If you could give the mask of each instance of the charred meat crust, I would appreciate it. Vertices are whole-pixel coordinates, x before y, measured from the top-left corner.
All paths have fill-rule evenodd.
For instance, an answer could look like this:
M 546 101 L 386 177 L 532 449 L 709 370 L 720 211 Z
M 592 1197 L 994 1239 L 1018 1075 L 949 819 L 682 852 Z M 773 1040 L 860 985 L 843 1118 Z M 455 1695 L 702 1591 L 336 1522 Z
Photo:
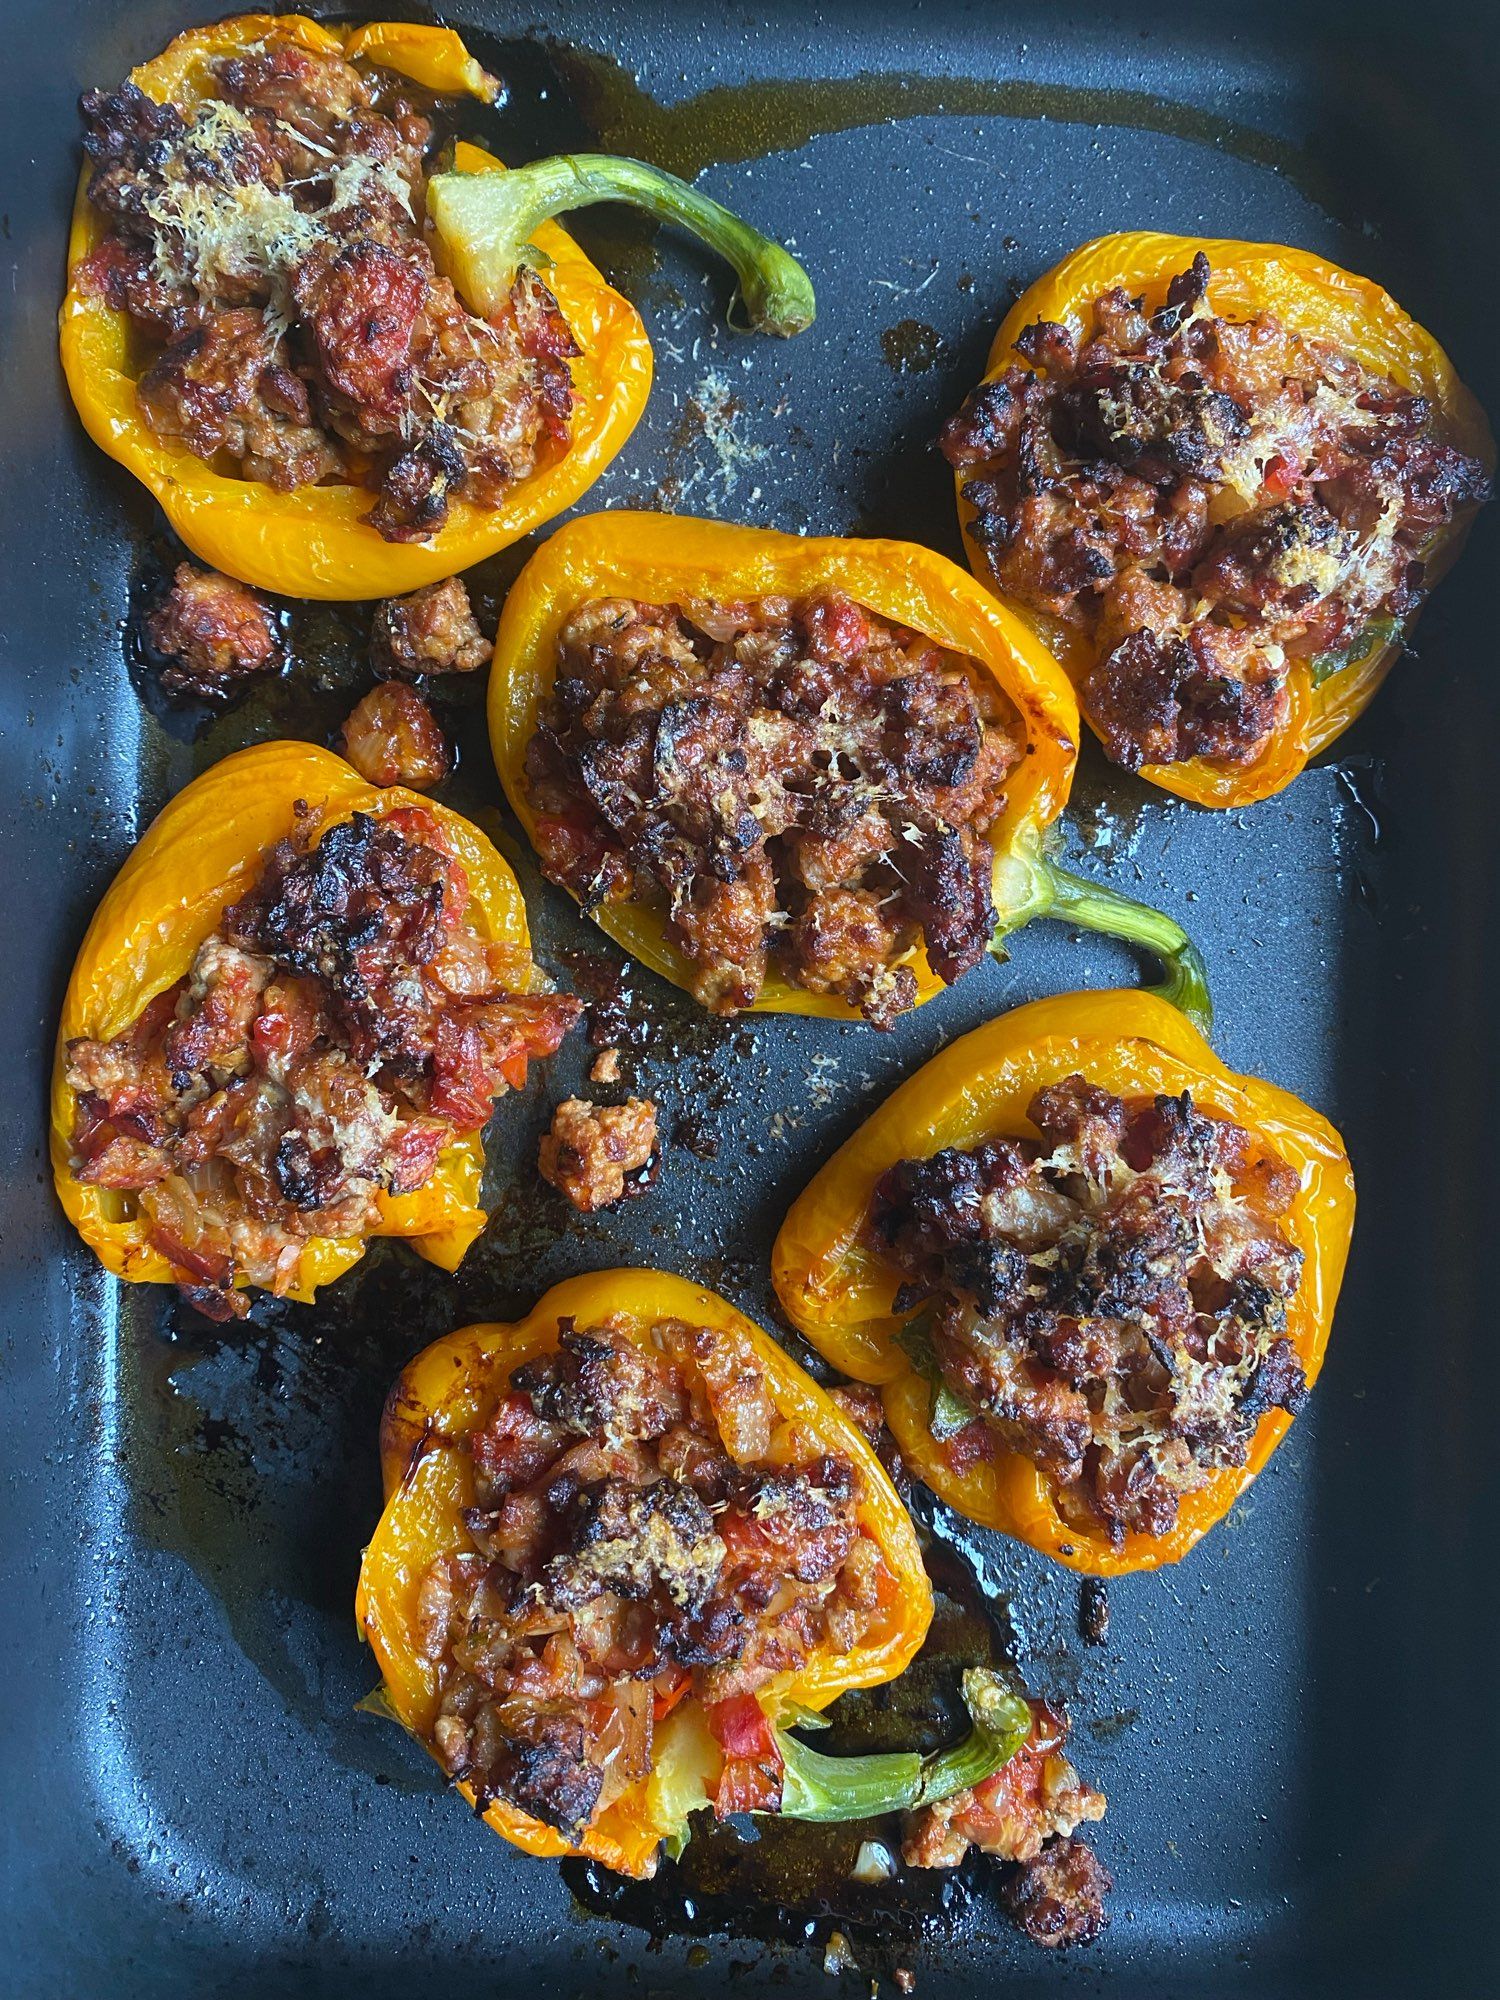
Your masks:
M 1199 1113 L 1188 1095 L 1125 1100 L 1075 1075 L 1036 1093 L 1027 1114 L 1041 1135 L 900 1161 L 878 1182 L 867 1227 L 872 1246 L 903 1275 L 902 1311 L 925 1301 L 933 1355 L 942 1378 L 975 1414 L 945 1445 L 955 1463 L 999 1445 L 1030 1457 L 1053 1482 L 1064 1517 L 1121 1541 L 1130 1532 L 1161 1535 L 1173 1529 L 1181 1500 L 1220 1469 L 1245 1464 L 1260 1415 L 1270 1407 L 1298 1411 L 1307 1393 L 1302 1366 L 1286 1334 L 1286 1310 L 1300 1280 L 1301 1257 L 1280 1226 L 1298 1190 L 1297 1175 L 1235 1123 Z
M 992 852 L 985 837 L 1003 808 L 1005 782 L 1023 750 L 1009 706 L 956 656 L 831 591 L 805 598 L 665 604 L 603 599 L 580 606 L 560 634 L 557 675 L 525 765 L 544 868 L 591 909 L 611 900 L 640 900 L 664 911 L 669 935 L 691 964 L 693 993 L 712 1010 L 728 1014 L 753 1004 L 772 968 L 807 991 L 836 994 L 885 1027 L 915 1002 L 915 978 L 904 961 L 922 940 L 935 971 L 949 981 L 976 963 L 993 933 Z
M 362 1235 L 379 1219 L 378 1194 L 410 1192 L 430 1179 L 442 1148 L 455 1134 L 477 1129 L 529 1057 L 552 1053 L 579 1011 L 575 1000 L 526 992 L 530 964 L 508 947 L 485 943 L 468 920 L 469 888 L 435 818 L 417 807 L 376 818 L 358 812 L 315 841 L 304 831 L 270 851 L 255 887 L 226 911 L 219 928 L 198 948 L 189 977 L 153 1000 L 130 1028 L 109 1042 L 75 1039 L 66 1050 L 67 1080 L 77 1095 L 72 1170 L 79 1180 L 130 1194 L 147 1221 L 149 1240 L 184 1274 L 195 1303 L 219 1316 L 239 1311 L 235 1276 L 280 1293 L 295 1283 L 302 1248 L 309 1238 Z
M 1437 535 L 1490 492 L 1483 464 L 1447 441 L 1440 411 L 1323 340 L 1297 334 L 1268 312 L 1242 322 L 1215 316 L 1206 299 L 1211 270 L 1201 251 L 1152 316 L 1120 287 L 1095 299 L 1086 339 L 1047 321 L 1028 326 L 1016 344 L 1023 361 L 975 390 L 939 438 L 975 511 L 971 529 L 1002 590 L 1045 616 L 1089 635 L 1099 652 L 1080 694 L 1111 758 L 1129 768 L 1202 757 L 1234 764 L 1254 760 L 1288 716 L 1287 674 L 1297 661 L 1331 672 L 1407 621 L 1424 596 L 1426 559 Z
M 1018 1864 L 1001 1883 L 1001 1896 L 1007 1910 L 1032 1942 L 1050 1948 L 1091 1943 L 1101 1935 L 1109 1922 L 1105 1899 L 1113 1887 L 1112 1876 L 1085 1842 L 1069 1837 L 1050 1842 L 1034 1860 Z
M 441 1680 L 434 1744 L 451 1775 L 472 1782 L 481 1801 L 504 1796 L 577 1843 L 596 1814 L 650 1769 L 656 1721 L 686 1692 L 707 1708 L 747 1703 L 772 1676 L 795 1670 L 818 1644 L 854 1647 L 879 1601 L 884 1559 L 858 1523 L 859 1473 L 837 1453 L 781 1464 L 766 1457 L 779 1419 L 752 1347 L 734 1334 L 664 1320 L 639 1344 L 615 1320 L 584 1327 L 564 1319 L 555 1351 L 513 1369 L 485 1423 L 469 1438 L 476 1502 L 464 1515 L 468 1546 L 433 1563 L 418 1593 L 422 1643 Z
M 80 286 L 126 314 L 155 351 L 139 382 L 138 404 L 146 425 L 207 461 L 231 460 L 242 476 L 284 491 L 330 479 L 372 487 L 371 525 L 393 542 L 427 539 L 443 526 L 454 496 L 486 509 L 567 444 L 574 404 L 570 362 L 580 351 L 549 289 L 533 270 L 519 273 L 506 304 L 488 320 L 469 312 L 436 267 L 422 230 L 426 163 L 435 134 L 414 86 L 377 69 L 360 71 L 335 54 L 310 52 L 271 36 L 254 53 L 214 63 L 211 95 L 190 109 L 151 102 L 133 83 L 81 99 L 91 201 L 108 228 L 75 276 Z

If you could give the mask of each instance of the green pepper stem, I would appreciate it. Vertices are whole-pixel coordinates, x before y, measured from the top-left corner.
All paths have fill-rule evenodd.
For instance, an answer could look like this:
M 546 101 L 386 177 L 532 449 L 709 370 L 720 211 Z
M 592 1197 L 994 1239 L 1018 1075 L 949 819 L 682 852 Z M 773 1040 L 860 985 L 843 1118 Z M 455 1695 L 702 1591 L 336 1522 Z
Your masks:
M 860 1820 L 930 1804 L 981 1782 L 1006 1765 L 1026 1741 L 1031 1729 L 1031 1708 L 1000 1675 L 988 1669 L 971 1669 L 963 1675 L 963 1693 L 973 1726 L 960 1743 L 925 1757 L 913 1751 L 839 1758 L 816 1751 L 782 1730 L 776 1732 L 784 1764 L 780 1816 L 818 1822 Z
M 1166 976 L 1151 989 L 1177 1007 L 1205 1033 L 1212 1029 L 1213 1009 L 1205 963 L 1197 946 L 1177 922 L 1154 907 L 1070 872 L 1051 859 L 1038 844 L 1017 845 L 1005 858 L 1006 866 L 996 872 L 997 901 L 1004 897 L 996 937 L 1000 939 L 1037 918 L 1050 917 L 1123 940 L 1149 952 L 1161 961 Z
M 508 292 L 529 240 L 543 223 L 562 213 L 603 202 L 622 202 L 639 208 L 657 220 L 684 227 L 722 255 L 734 269 L 751 327 L 787 337 L 807 329 L 815 317 L 815 297 L 808 275 L 787 250 L 678 177 L 639 160 L 601 153 L 553 156 L 504 173 L 441 173 L 428 180 L 427 206 L 440 236 L 480 250 L 486 269 L 486 310 L 496 310 Z

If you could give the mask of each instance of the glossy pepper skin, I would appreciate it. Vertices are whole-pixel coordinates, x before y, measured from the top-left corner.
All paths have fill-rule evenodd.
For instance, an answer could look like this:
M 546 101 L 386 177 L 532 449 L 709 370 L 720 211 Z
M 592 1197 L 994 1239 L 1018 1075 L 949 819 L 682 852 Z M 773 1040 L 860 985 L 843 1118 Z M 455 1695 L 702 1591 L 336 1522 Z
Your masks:
M 421 1579 L 434 1559 L 465 1542 L 459 1510 L 473 1503 L 472 1468 L 458 1441 L 483 1422 L 516 1365 L 556 1349 L 561 1318 L 586 1326 L 622 1314 L 633 1338 L 645 1342 L 653 1324 L 667 1318 L 736 1335 L 752 1344 L 785 1427 L 772 1446 L 790 1457 L 833 1452 L 855 1464 L 862 1478 L 861 1524 L 879 1546 L 892 1582 L 877 1625 L 863 1645 L 846 1655 L 820 1648 L 801 1669 L 770 1684 L 757 1698 L 771 1723 L 799 1709 L 823 1711 L 845 1690 L 894 1680 L 920 1648 L 932 1617 L 932 1596 L 910 1519 L 872 1449 L 821 1388 L 765 1333 L 718 1295 L 676 1276 L 648 1269 L 615 1269 L 572 1278 L 555 1287 L 518 1323 L 469 1326 L 430 1346 L 406 1367 L 388 1397 L 379 1437 L 386 1507 L 363 1558 L 356 1601 L 356 1622 L 380 1663 L 386 1700 L 398 1720 L 428 1749 L 439 1693 L 435 1666 L 417 1644 L 417 1602 Z M 679 1702 L 657 1730 L 653 1772 L 608 1806 L 574 1850 L 557 1830 L 497 1798 L 483 1813 L 487 1824 L 532 1855 L 559 1856 L 577 1851 L 624 1875 L 649 1874 L 661 1840 L 680 1837 L 687 1815 L 716 1783 L 722 1756 L 692 1695 Z M 465 1782 L 457 1789 L 473 1805 L 473 1788 Z
M 1035 1090 L 1076 1072 L 1126 1098 L 1190 1091 L 1197 1108 L 1240 1124 L 1301 1174 L 1303 1189 L 1281 1224 L 1305 1258 L 1300 1285 L 1287 1310 L 1287 1332 L 1311 1386 L 1319 1372 L 1347 1256 L 1354 1213 L 1354 1184 L 1342 1141 L 1321 1115 L 1266 1081 L 1232 1074 L 1184 1016 L 1147 992 L 1119 991 L 1065 995 L 1024 1006 L 958 1038 L 897 1089 L 825 1165 L 793 1205 L 772 1248 L 772 1283 L 790 1320 L 830 1363 L 857 1380 L 881 1385 L 887 1420 L 908 1466 L 948 1504 L 978 1523 L 1001 1530 L 1077 1571 L 1104 1576 L 1160 1567 L 1183 1557 L 1256 1477 L 1292 1421 L 1279 1409 L 1262 1415 L 1246 1466 L 1221 1471 L 1182 1500 L 1175 1528 L 1162 1537 L 1130 1532 L 1116 1549 L 1104 1532 L 1084 1532 L 1059 1516 L 1048 1480 L 1027 1457 L 1000 1452 L 963 1473 L 953 1471 L 929 1427 L 931 1389 L 896 1340 L 904 1321 L 891 1311 L 899 1276 L 862 1242 L 861 1232 L 878 1179 L 903 1157 L 927 1157 L 945 1147 L 972 1149 L 995 1137 L 1036 1135 L 1024 1112 Z
M 92 439 L 150 488 L 179 537 L 202 561 L 256 587 L 295 597 L 348 600 L 403 594 L 472 566 L 558 515 L 583 495 L 623 445 L 645 407 L 652 375 L 652 353 L 640 318 L 557 224 L 543 223 L 532 240 L 546 258 L 546 280 L 583 351 L 571 365 L 577 394 L 568 446 L 488 510 L 456 499 L 445 527 L 425 542 L 389 543 L 364 518 L 373 496 L 364 488 L 326 483 L 280 494 L 261 482 L 221 476 L 178 441 L 156 437 L 138 411 L 136 345 L 128 318 L 80 289 L 73 275 L 104 234 L 105 221 L 87 201 L 87 169 L 75 202 L 69 246 L 69 284 L 60 315 L 61 358 L 73 401 Z M 332 28 L 298 15 L 250 14 L 189 31 L 132 73 L 132 81 L 153 99 L 191 102 L 203 94 L 208 62 L 245 50 L 271 31 L 314 52 L 373 62 L 436 92 L 492 100 L 496 86 L 452 30 L 406 22 Z M 501 171 L 501 163 L 478 147 L 460 142 L 453 164 L 464 172 Z
M 1131 938 L 1176 960 L 1182 1003 L 1209 1013 L 1206 985 L 1195 949 L 1169 919 L 1058 869 L 1045 854 L 1042 836 L 1066 805 L 1076 760 L 1079 711 L 1068 679 L 1028 628 L 948 559 L 926 548 L 895 541 L 805 537 L 694 518 L 620 511 L 580 517 L 550 538 L 511 587 L 500 621 L 489 688 L 489 729 L 495 763 L 510 803 L 534 844 L 537 818 L 525 784 L 525 757 L 554 681 L 559 630 L 580 604 L 604 596 L 663 603 L 686 597 L 753 598 L 837 589 L 888 620 L 913 628 L 978 663 L 1015 707 L 1027 748 L 1007 786 L 1005 808 L 989 836 L 995 852 L 993 894 L 1001 935 L 1055 909 L 1081 924 Z M 607 902 L 592 913 L 595 921 L 634 957 L 681 988 L 690 989 L 690 964 L 668 938 L 662 913 L 630 902 Z M 810 993 L 772 969 L 752 1010 L 857 1019 L 859 1011 L 835 995 Z M 910 960 L 920 1005 L 944 987 L 920 948 Z
M 1211 264 L 1208 304 L 1223 317 L 1247 317 L 1269 311 L 1294 330 L 1328 341 L 1438 406 L 1456 444 L 1494 469 L 1495 447 L 1484 414 L 1438 343 L 1379 286 L 1301 249 L 1227 239 L 1203 239 L 1156 232 L 1121 232 L 1087 242 L 1046 273 L 1017 300 L 997 332 L 988 357 L 986 381 L 1023 362 L 1013 345 L 1023 330 L 1040 319 L 1068 326 L 1076 335 L 1086 333 L 1093 301 L 1115 285 L 1145 299 L 1149 311 L 1163 304 L 1168 283 L 1202 251 Z M 1276 794 L 1364 711 L 1403 648 L 1399 635 L 1314 686 L 1306 664 L 1295 666 L 1286 684 L 1292 705 L 1289 719 L 1260 757 L 1244 767 L 1201 759 L 1142 767 L 1141 775 L 1161 788 L 1200 805 L 1232 809 Z M 1043 640 L 1076 685 L 1081 684 L 1097 657 L 1091 639 L 1007 598 L 1010 608 Z M 971 568 L 998 591 L 984 547 L 970 533 L 974 511 L 961 494 L 968 472 L 957 475 L 960 520 Z M 1446 536 L 1427 562 L 1429 585 L 1452 566 L 1468 529 L 1466 521 Z
M 136 1019 L 148 1002 L 187 974 L 197 948 L 217 927 L 227 906 L 249 890 L 270 847 L 293 832 L 298 800 L 313 808 L 314 838 L 357 811 L 378 817 L 413 806 L 437 819 L 470 884 L 468 919 L 485 938 L 512 945 L 521 965 L 529 965 L 528 934 L 522 894 L 508 865 L 477 828 L 442 806 L 401 788 L 374 789 L 335 754 L 305 743 L 278 740 L 232 754 L 191 783 L 167 805 L 129 856 L 94 915 L 80 948 L 64 999 L 51 1091 L 50 1149 L 57 1193 L 71 1222 L 109 1270 L 130 1282 L 196 1283 L 148 1243 L 142 1221 L 125 1216 L 118 1193 L 74 1180 L 69 1163 L 77 1102 L 65 1079 L 65 1045 L 75 1037 L 111 1039 Z M 382 1216 L 375 1234 L 405 1237 L 426 1260 L 452 1271 L 486 1223 L 478 1198 L 484 1161 L 480 1133 L 457 1135 L 442 1152 L 430 1181 L 410 1194 L 378 1196 Z M 360 1259 L 365 1239 L 309 1239 L 290 1297 L 304 1301 Z

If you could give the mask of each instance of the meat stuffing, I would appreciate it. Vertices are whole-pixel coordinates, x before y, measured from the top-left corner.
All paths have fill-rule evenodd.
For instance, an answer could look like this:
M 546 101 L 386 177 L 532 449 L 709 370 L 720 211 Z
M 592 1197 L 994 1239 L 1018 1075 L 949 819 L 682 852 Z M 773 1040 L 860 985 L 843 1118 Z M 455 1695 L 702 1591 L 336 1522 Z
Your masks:
M 195 102 L 154 104 L 134 83 L 81 98 L 90 199 L 106 230 L 75 276 L 80 287 L 126 315 L 148 348 L 137 401 L 148 428 L 204 460 L 284 492 L 329 479 L 371 489 L 370 522 L 390 541 L 424 540 L 440 531 L 455 497 L 486 509 L 567 446 L 574 399 L 569 363 L 580 351 L 549 289 L 532 269 L 520 272 L 502 309 L 487 319 L 470 312 L 437 269 L 423 231 L 427 159 L 434 149 L 434 126 L 417 88 L 394 74 L 302 48 L 271 33 L 249 53 L 210 62 Z
M 371 665 L 379 678 L 413 680 L 432 674 L 475 672 L 488 664 L 493 650 L 475 620 L 466 588 L 456 576 L 422 588 L 409 595 L 383 601 L 376 609 L 371 636 Z
M 1289 715 L 1288 674 L 1301 663 L 1319 682 L 1400 633 L 1424 597 L 1427 564 L 1439 536 L 1490 492 L 1483 464 L 1445 440 L 1441 411 L 1322 339 L 1297 333 L 1268 312 L 1240 322 L 1215 315 L 1206 299 L 1211 267 L 1201 251 L 1153 315 L 1118 287 L 1094 300 L 1090 332 L 1080 344 L 1066 327 L 1039 320 L 1015 344 L 1022 361 L 973 392 L 939 439 L 975 511 L 972 529 L 1000 589 L 1046 619 L 1091 641 L 1097 656 L 1079 694 L 1111 757 L 1129 769 L 1202 757 L 1238 765 L 1255 760 Z
M 143 630 L 148 643 L 164 660 L 159 680 L 165 692 L 216 700 L 237 693 L 246 681 L 281 668 L 283 652 L 271 607 L 256 593 L 230 577 L 186 563 L 178 565 L 170 588 L 146 616 Z
M 1040 1135 L 900 1161 L 877 1185 L 866 1230 L 871 1244 L 903 1277 L 898 1306 L 928 1305 L 904 1338 L 946 1391 L 942 1446 L 956 1468 L 997 1450 L 1019 1452 L 1043 1470 L 1065 1519 L 1121 1545 L 1127 1532 L 1163 1536 L 1175 1526 L 1181 1500 L 1220 1470 L 1245 1465 L 1260 1417 L 1270 1408 L 1298 1411 L 1307 1395 L 1303 1368 L 1286 1330 L 1287 1308 L 1300 1282 L 1302 1257 L 1281 1226 L 1299 1190 L 1298 1174 L 1237 1124 L 1198 1112 L 1189 1094 L 1125 1100 L 1076 1075 L 1036 1092 L 1027 1113 Z
M 641 901 L 663 911 L 670 939 L 689 961 L 694 996 L 724 1015 L 752 1006 L 771 970 L 810 992 L 837 994 L 882 1028 L 914 1004 L 917 987 L 909 959 L 922 942 L 935 971 L 950 981 L 977 962 L 995 929 L 989 832 L 1003 808 L 1005 782 L 1023 751 L 1019 722 L 1003 695 L 974 668 L 918 633 L 893 625 L 835 591 L 807 598 L 667 604 L 598 599 L 575 610 L 561 632 L 555 685 L 527 754 L 526 783 L 536 816 L 534 835 L 546 871 L 591 910 L 608 901 Z
M 651 1772 L 655 1727 L 685 1694 L 697 1698 L 725 1754 L 715 1802 L 722 1813 L 779 1802 L 781 1757 L 754 1695 L 774 1677 L 796 1671 L 816 1647 L 856 1648 L 891 1580 L 878 1548 L 859 1524 L 860 1473 L 837 1454 L 785 1460 L 774 1453 L 779 1419 L 752 1344 L 734 1333 L 663 1320 L 637 1340 L 622 1319 L 586 1328 L 564 1319 L 556 1351 L 513 1370 L 486 1421 L 461 1445 L 472 1461 L 475 1503 L 464 1512 L 466 1547 L 437 1558 L 420 1583 L 420 1644 L 436 1669 L 439 1697 L 432 1739 L 450 1776 L 471 1783 L 481 1804 L 499 1796 L 558 1829 L 573 1844 L 625 1789 Z
M 1107 1922 L 1102 1898 L 1112 1885 L 1108 1874 L 1083 1842 L 1071 1838 L 1080 1825 L 1104 1818 L 1106 1797 L 1084 1783 L 1063 1751 L 1068 1732 L 1067 1718 L 1042 1701 L 1032 1700 L 1032 1729 L 1024 1746 L 993 1776 L 907 1816 L 902 1843 L 902 1860 L 912 1868 L 958 1867 L 971 1847 L 1017 1867 L 1007 1884 L 1007 1902 L 1012 1912 L 1036 1943 L 1055 1944 L 1091 1941 Z
M 1051 1841 L 1033 1860 L 1019 1864 L 1001 1885 L 1001 1895 L 1007 1911 L 1036 1945 L 1056 1947 L 1093 1942 L 1107 1926 L 1108 1916 L 1104 1900 L 1113 1886 L 1113 1879 L 1088 1845 L 1070 1837 Z
M 76 1096 L 71 1168 L 76 1180 L 117 1191 L 202 1309 L 220 1317 L 244 1311 L 236 1280 L 283 1294 L 295 1285 L 308 1239 L 361 1237 L 379 1223 L 381 1196 L 407 1194 L 428 1183 L 448 1142 L 485 1124 L 496 1098 L 523 1083 L 528 1059 L 552 1054 L 580 1011 L 572 998 L 529 991 L 533 969 L 524 951 L 483 938 L 470 919 L 468 882 L 433 815 L 414 806 L 377 818 L 359 812 L 315 840 L 309 826 L 269 852 L 258 880 L 198 948 L 188 975 L 155 997 L 126 1031 L 108 1041 L 73 1039 L 66 1051 L 66 1081 Z
M 644 1192 L 653 1180 L 657 1138 L 656 1109 L 652 1102 L 631 1098 L 619 1106 L 599 1107 L 584 1099 L 571 1098 L 560 1104 L 540 1145 L 539 1170 L 542 1178 L 564 1195 L 579 1213 L 592 1213 L 614 1205 L 626 1197 Z
M 452 767 L 452 752 L 430 707 L 415 690 L 397 682 L 379 684 L 358 702 L 343 726 L 343 755 L 368 782 L 383 787 L 399 785 L 425 793 L 443 782 Z

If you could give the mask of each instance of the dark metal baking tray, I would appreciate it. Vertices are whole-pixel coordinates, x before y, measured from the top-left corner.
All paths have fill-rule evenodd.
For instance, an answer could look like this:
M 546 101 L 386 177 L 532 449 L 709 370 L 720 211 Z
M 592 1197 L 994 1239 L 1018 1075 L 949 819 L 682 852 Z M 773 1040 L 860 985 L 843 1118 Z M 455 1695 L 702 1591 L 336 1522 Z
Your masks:
M 494 1993 L 517 1981 L 549 1993 L 833 1990 L 790 1912 L 783 1946 L 663 1937 L 576 1908 L 556 1869 L 522 1860 L 453 1805 L 419 1750 L 352 1706 L 372 1679 L 349 1609 L 359 1549 L 378 1508 L 373 1429 L 387 1380 L 423 1339 L 468 1317 L 510 1314 L 564 1272 L 628 1258 L 665 1262 L 767 1314 L 766 1248 L 787 1199 L 881 1093 L 953 1033 L 1038 993 L 1133 976 L 1123 954 L 1043 925 L 889 1036 L 803 1020 L 712 1025 L 643 973 L 634 979 L 634 1085 L 712 1127 L 717 1158 L 674 1147 L 656 1190 L 615 1219 L 569 1228 L 530 1172 L 538 1126 L 579 1059 L 504 1106 L 491 1131 L 495 1221 L 454 1281 L 386 1246 L 317 1306 L 213 1331 L 159 1293 L 108 1283 L 62 1224 L 45 1172 L 43 1080 L 62 983 L 90 907 L 148 817 L 226 747 L 278 731 L 321 738 L 347 706 L 358 621 L 328 610 L 298 622 L 303 670 L 206 727 L 145 705 L 129 673 L 121 619 L 163 550 L 144 494 L 87 446 L 67 411 L 53 353 L 79 88 L 115 79 L 203 10 L 160 0 L 7 0 L 0 437 L 6 954 L 0 1632 L 4 1992 L 18 1997 Z M 1072 1700 L 1080 1761 L 1112 1799 L 1099 1844 L 1118 1880 L 1113 1930 L 1089 1953 L 1046 1959 L 1009 1930 L 981 1889 L 946 1939 L 909 1952 L 922 1994 L 1106 1989 L 1115 1995 L 1466 1995 L 1496 1990 L 1491 1797 L 1497 1750 L 1492 1284 L 1485 1275 L 1497 1210 L 1492 993 L 1495 529 L 1492 515 L 1423 621 L 1417 649 L 1365 720 L 1284 796 L 1237 815 L 1196 814 L 1082 759 L 1076 864 L 1166 905 L 1194 926 L 1214 972 L 1223 1053 L 1305 1094 L 1343 1125 L 1360 1175 L 1362 1223 L 1316 1405 L 1233 1516 L 1180 1569 L 1115 1585 L 1108 1647 L 1077 1643 L 1076 1581 L 990 1536 L 974 1541 L 991 1584 L 1009 1596 L 1032 1683 Z M 796 242 L 820 289 L 817 330 L 784 347 L 726 333 L 720 277 L 679 246 L 597 215 L 581 231 L 647 311 L 660 368 L 649 417 L 588 504 L 668 505 L 796 528 L 897 532 L 955 552 L 948 482 L 927 441 L 967 385 L 1013 290 L 1086 235 L 1132 224 L 1298 241 L 1371 273 L 1439 333 L 1494 410 L 1499 70 L 1483 14 L 1377 6 L 1312 10 L 905 6 L 567 4 L 543 14 L 469 0 L 453 9 L 511 81 L 512 105 L 490 128 L 511 154 L 588 140 L 661 157 Z M 453 801 L 501 830 L 518 858 L 545 960 L 607 951 L 524 857 L 501 808 L 471 698 Z M 480 579 L 491 606 L 517 565 L 504 559 Z

